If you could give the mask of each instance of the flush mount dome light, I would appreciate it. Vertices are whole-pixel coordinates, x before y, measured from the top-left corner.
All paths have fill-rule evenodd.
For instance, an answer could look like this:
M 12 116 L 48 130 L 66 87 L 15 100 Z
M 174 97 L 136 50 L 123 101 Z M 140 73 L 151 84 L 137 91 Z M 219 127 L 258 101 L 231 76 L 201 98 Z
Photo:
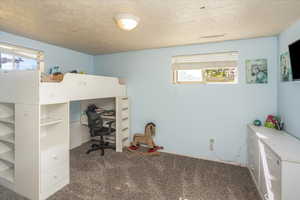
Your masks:
M 119 27 L 120 28 L 127 31 L 133 30 L 138 24 L 140 19 L 137 17 L 133 15 L 129 14 L 122 13 L 124 14 L 119 14 L 115 16 L 115 20 L 117 24 Z

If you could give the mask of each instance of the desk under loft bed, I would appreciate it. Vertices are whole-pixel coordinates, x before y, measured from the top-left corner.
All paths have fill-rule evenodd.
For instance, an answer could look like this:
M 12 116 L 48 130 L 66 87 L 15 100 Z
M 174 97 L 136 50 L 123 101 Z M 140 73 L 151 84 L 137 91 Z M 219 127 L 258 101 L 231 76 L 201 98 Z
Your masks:
M 70 177 L 69 155 L 70 143 L 70 135 L 69 104 L 73 101 L 80 101 L 82 113 L 89 103 L 93 103 L 99 106 L 108 105 L 115 109 L 116 129 L 115 137 L 116 151 L 121 152 L 123 148 L 129 144 L 129 100 L 126 96 L 126 86 L 119 83 L 118 78 L 111 77 L 77 74 L 66 74 L 61 82 L 53 83 L 41 82 L 41 71 L 0 71 L 0 180 L 0 184 L 30 199 L 37 200 L 45 199 L 69 183 Z

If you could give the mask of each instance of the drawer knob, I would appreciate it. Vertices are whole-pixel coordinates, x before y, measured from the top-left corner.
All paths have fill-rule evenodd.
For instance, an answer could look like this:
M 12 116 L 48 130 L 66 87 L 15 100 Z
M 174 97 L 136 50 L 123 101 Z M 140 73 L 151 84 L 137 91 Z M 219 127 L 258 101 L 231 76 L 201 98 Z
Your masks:
M 268 193 L 265 193 L 264 195 L 264 199 L 267 200 L 269 200 Z
M 57 160 L 59 158 L 55 155 L 52 156 L 54 160 Z

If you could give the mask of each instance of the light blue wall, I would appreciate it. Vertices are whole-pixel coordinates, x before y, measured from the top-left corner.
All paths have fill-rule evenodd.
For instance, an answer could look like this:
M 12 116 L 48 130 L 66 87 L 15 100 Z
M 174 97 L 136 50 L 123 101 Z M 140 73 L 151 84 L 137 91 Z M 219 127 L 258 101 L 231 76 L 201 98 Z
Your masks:
M 92 74 L 94 71 L 93 56 L 78 52 L 68 49 L 48 44 L 15 35 L 4 32 L 0 32 L 0 42 L 10 43 L 11 44 L 44 51 L 45 55 L 45 61 L 46 69 L 55 66 L 60 66 L 64 72 L 76 69 L 87 72 L 87 73 Z M 79 103 L 71 103 L 71 120 L 78 120 L 80 115 L 80 110 Z
M 296 137 L 300 138 L 300 124 L 299 120 L 300 110 L 300 82 L 281 82 L 279 77 L 278 90 L 278 110 L 284 121 L 286 126 L 285 127 L 288 132 Z M 288 51 L 288 45 L 300 39 L 300 20 L 279 35 L 279 52 L 280 54 Z
M 145 123 L 152 121 L 157 124 L 157 131 L 156 142 L 165 147 L 165 151 L 180 154 L 217 160 L 232 161 L 245 164 L 246 136 L 246 124 L 251 122 L 256 118 L 263 120 L 269 113 L 277 114 L 277 37 L 264 38 L 196 45 L 129 52 L 96 56 L 94 61 L 96 74 L 103 75 L 119 76 L 127 79 L 128 93 L 131 98 L 132 132 L 134 133 L 143 131 Z M 173 85 L 171 73 L 171 57 L 176 55 L 199 54 L 226 51 L 240 51 L 239 76 L 239 83 L 235 85 Z M 251 85 L 245 84 L 245 67 L 244 63 L 246 59 L 256 59 L 259 58 L 267 58 L 269 66 L 269 84 Z M 216 140 L 214 153 L 209 151 L 209 141 L 210 137 Z

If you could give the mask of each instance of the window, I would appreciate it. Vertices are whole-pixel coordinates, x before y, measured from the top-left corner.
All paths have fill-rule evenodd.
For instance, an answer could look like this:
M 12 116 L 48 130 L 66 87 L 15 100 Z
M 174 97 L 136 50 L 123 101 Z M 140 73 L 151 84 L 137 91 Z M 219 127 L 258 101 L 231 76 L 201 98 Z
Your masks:
M 43 71 L 44 66 L 44 62 L 43 59 L 44 55 L 43 52 L 39 51 L 11 45 L 7 44 L 0 43 L 0 70 L 33 70 L 38 69 Z
M 224 84 L 229 83 L 237 83 L 237 74 L 238 52 L 226 52 L 228 53 L 205 54 L 185 56 L 176 56 L 172 58 L 172 64 L 173 80 L 174 84 L 191 83 L 201 83 L 205 84 L 222 83 Z
M 177 78 L 178 82 L 201 82 L 203 81 L 202 72 L 201 70 L 195 69 L 191 69 L 189 70 L 177 70 Z

